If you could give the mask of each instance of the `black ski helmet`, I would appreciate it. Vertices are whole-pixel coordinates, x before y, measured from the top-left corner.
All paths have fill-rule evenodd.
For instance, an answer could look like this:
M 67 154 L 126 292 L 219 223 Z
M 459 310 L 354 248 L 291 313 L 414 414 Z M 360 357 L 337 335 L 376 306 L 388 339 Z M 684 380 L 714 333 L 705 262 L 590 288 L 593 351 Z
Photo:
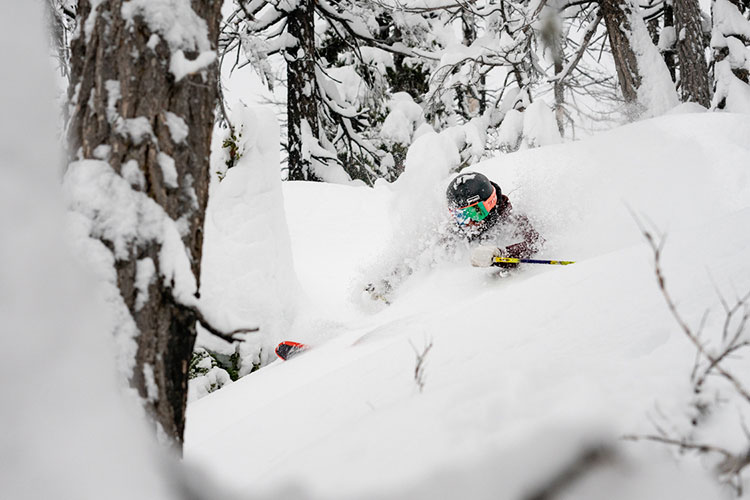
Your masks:
M 490 180 L 484 175 L 480 173 L 471 172 L 459 174 L 449 185 L 446 194 L 449 205 L 453 208 L 463 208 L 481 201 L 487 201 L 493 194 L 494 187 Z M 498 202 L 501 198 L 501 192 L 498 186 L 496 195 Z

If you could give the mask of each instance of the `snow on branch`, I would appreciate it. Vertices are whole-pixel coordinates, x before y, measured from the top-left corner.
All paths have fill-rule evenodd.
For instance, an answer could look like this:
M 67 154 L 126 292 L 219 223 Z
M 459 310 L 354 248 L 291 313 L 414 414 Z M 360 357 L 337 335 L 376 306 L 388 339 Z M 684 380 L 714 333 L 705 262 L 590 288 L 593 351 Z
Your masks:
M 273 8 L 260 18 L 247 19 L 247 26 L 249 31 L 259 32 L 269 28 L 285 18 L 287 14 L 287 12 Z
M 339 22 L 346 32 L 355 38 L 362 40 L 373 46 L 394 54 L 398 54 L 410 57 L 418 57 L 430 60 L 438 60 L 441 58 L 436 54 L 431 51 L 412 49 L 399 42 L 393 44 L 389 44 L 374 38 L 369 32 L 361 20 L 349 14 L 339 12 L 325 0 L 319 0 L 317 3 L 319 13 L 331 22 Z
M 330 109 L 334 113 L 339 116 L 350 119 L 355 119 L 365 113 L 360 111 L 342 100 L 335 86 L 331 80 L 335 81 L 330 75 L 326 74 L 324 69 L 317 65 L 316 70 L 316 83 L 322 100 Z
M 724 36 L 734 36 L 741 39 L 746 44 L 750 44 L 750 22 L 730 0 L 714 0 L 712 6 L 713 22 L 714 30 L 718 33 Z
M 437 12 L 446 12 L 456 15 L 461 11 L 464 11 L 480 17 L 487 17 L 502 9 L 501 2 L 496 4 L 492 3 L 477 6 L 477 0 L 374 0 L 376 4 L 390 10 L 413 14 L 427 14 Z M 545 4 L 546 0 L 539 5 Z

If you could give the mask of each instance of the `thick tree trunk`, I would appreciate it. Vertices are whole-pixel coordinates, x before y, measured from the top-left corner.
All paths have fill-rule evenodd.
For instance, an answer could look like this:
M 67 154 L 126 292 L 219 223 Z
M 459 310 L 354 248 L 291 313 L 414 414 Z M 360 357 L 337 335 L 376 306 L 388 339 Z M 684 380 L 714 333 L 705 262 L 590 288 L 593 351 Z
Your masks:
M 641 79 L 635 54 L 628 35 L 632 30 L 630 22 L 630 18 L 632 11 L 632 5 L 626 0 L 599 0 L 601 10 L 606 26 L 622 94 L 627 102 L 637 102 L 639 88 L 641 84 Z
M 117 174 L 133 179 L 133 170 L 142 181 L 132 187 L 156 202 L 173 221 L 180 221 L 181 235 L 196 281 L 200 275 L 204 218 L 208 192 L 210 147 L 217 93 L 218 68 L 213 64 L 180 78 L 171 72 L 170 63 L 182 53 L 189 61 L 206 49 L 216 50 L 218 35 L 221 3 L 210 0 L 191 0 L 192 10 L 205 24 L 205 30 L 182 27 L 194 40 L 175 41 L 174 37 L 157 31 L 168 18 L 153 22 L 147 7 L 140 7 L 129 20 L 123 17 L 123 0 L 97 2 L 93 13 L 91 0 L 79 0 L 79 35 L 72 44 L 70 99 L 73 108 L 69 132 L 70 161 L 93 159 L 106 160 Z M 139 330 L 136 358 L 130 383 L 140 394 L 147 410 L 157 424 L 157 432 L 162 432 L 180 448 L 183 439 L 189 362 L 196 334 L 194 313 L 179 304 L 171 292 L 174 284 L 158 278 L 151 280 L 146 301 L 137 281 L 139 268 L 150 259 L 159 278 L 161 242 L 155 240 L 135 242 L 126 258 L 118 257 L 115 263 L 117 282 L 122 298 Z M 102 235 L 91 235 L 100 238 L 110 249 L 114 245 Z
M 302 123 L 306 122 L 313 137 L 317 139 L 319 132 L 317 102 L 315 96 L 316 91 L 315 60 L 314 6 L 314 0 L 300 0 L 296 9 L 287 14 L 287 32 L 297 40 L 297 45 L 286 52 L 287 68 L 287 105 L 288 137 L 287 141 L 288 161 L 288 180 L 319 180 L 312 171 L 310 161 L 303 156 L 303 136 Z
M 711 99 L 711 83 L 709 78 L 708 67 L 705 57 L 705 50 L 701 25 L 701 13 L 699 4 L 697 0 L 674 0 L 673 4 L 675 21 L 675 30 L 677 35 L 676 46 L 680 70 L 681 96 L 683 102 L 696 102 L 706 107 L 710 107 Z

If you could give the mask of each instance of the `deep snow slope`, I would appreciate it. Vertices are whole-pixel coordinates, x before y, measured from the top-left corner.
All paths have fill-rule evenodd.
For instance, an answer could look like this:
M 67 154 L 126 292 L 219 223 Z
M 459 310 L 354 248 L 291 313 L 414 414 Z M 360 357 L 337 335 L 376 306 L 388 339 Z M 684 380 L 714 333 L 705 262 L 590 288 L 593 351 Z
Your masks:
M 518 210 L 528 213 L 547 240 L 544 257 L 577 260 L 573 266 L 527 268 L 505 278 L 468 266 L 468 255 L 430 261 L 401 285 L 389 307 L 366 302 L 357 289 L 381 263 L 406 258 L 404 240 L 425 238 L 412 227 L 402 232 L 404 190 L 386 184 L 373 188 L 287 183 L 284 194 L 295 266 L 308 302 L 290 334 L 317 347 L 286 363 L 277 362 L 189 405 L 185 452 L 187 461 L 206 465 L 224 483 L 245 493 L 273 492 L 313 498 L 521 498 L 548 484 L 590 447 L 611 447 L 618 456 L 563 491 L 571 498 L 697 498 L 716 498 L 718 493 L 702 467 L 687 461 L 676 469 L 664 447 L 619 443 L 621 434 L 653 431 L 653 413 L 670 416 L 675 427 L 684 424 L 694 352 L 669 315 L 655 283 L 651 254 L 638 229 L 633 215 L 669 234 L 663 257 L 667 283 L 687 321 L 696 325 L 707 307 L 718 305 L 716 289 L 730 297 L 750 288 L 750 117 L 722 114 L 677 114 L 630 125 L 587 140 L 506 155 L 474 166 L 498 182 Z M 431 343 L 421 393 L 414 380 L 415 353 Z M 739 422 L 733 416 L 713 438 L 731 449 L 743 446 L 731 437 Z M 407 192 L 409 197 L 436 196 L 449 180 Z M 720 327 L 722 315 L 708 315 L 706 336 Z

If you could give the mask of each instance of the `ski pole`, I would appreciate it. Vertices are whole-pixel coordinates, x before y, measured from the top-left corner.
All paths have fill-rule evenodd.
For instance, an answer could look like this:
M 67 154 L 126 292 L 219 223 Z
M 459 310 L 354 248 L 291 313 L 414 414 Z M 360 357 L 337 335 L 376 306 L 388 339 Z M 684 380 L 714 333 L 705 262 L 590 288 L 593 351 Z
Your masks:
M 549 260 L 529 259 L 511 258 L 505 257 L 493 257 L 493 264 L 501 263 L 518 264 L 522 263 L 527 264 L 536 264 L 559 265 L 567 265 L 576 263 L 573 261 Z

